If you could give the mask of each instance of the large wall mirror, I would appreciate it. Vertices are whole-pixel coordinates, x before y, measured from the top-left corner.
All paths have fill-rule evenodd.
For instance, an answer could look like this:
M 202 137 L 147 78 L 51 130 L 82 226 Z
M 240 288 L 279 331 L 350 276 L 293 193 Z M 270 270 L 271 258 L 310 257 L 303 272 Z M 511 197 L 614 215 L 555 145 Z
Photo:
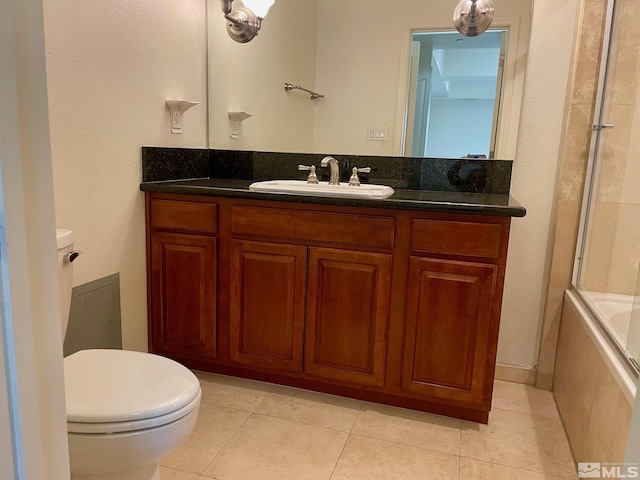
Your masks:
M 217 149 L 390 156 L 417 156 L 458 157 L 468 154 L 515 160 L 515 154 L 531 18 L 532 0 L 494 0 L 496 16 L 490 30 L 479 37 L 462 37 L 453 29 L 452 16 L 457 0 L 397 0 L 393 2 L 377 0 L 277 0 L 264 20 L 259 35 L 249 43 L 239 44 L 228 37 L 219 0 L 209 0 L 208 36 L 209 76 L 209 147 Z M 313 99 L 303 90 L 284 90 L 285 82 L 323 94 L 324 98 Z M 239 122 L 233 128 L 229 112 L 245 112 L 252 115 Z M 459 139 L 474 140 L 467 144 Z

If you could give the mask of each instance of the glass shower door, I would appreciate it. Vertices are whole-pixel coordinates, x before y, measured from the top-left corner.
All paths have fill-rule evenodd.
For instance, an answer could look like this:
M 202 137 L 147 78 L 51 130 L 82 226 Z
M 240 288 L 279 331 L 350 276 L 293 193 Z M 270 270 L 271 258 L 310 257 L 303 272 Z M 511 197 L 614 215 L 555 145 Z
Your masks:
M 639 371 L 640 371 L 640 269 L 639 269 L 637 278 L 634 302 L 631 315 L 626 350 L 629 357 Z
M 638 267 L 640 259 L 640 142 L 636 133 L 640 127 L 640 84 L 638 77 L 640 62 L 640 38 L 637 33 L 637 25 L 640 21 L 640 9 L 630 8 L 635 0 L 608 0 L 608 16 L 596 107 L 593 123 L 589 170 L 583 203 L 583 216 L 575 269 L 574 286 L 598 319 L 601 326 L 620 352 L 637 359 L 640 355 L 640 332 L 638 306 Z

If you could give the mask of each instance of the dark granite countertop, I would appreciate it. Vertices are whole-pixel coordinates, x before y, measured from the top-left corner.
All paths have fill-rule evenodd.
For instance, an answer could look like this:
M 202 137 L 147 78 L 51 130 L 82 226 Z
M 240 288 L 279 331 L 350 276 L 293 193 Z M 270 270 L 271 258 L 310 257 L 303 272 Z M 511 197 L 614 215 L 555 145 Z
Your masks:
M 254 180 L 221 179 L 215 178 L 200 178 L 183 180 L 142 182 L 139 187 L 142 191 L 162 193 L 215 196 L 324 205 L 418 210 L 518 217 L 525 217 L 526 209 L 508 194 L 451 192 L 403 189 L 396 188 L 394 194 L 386 199 L 351 199 L 283 194 L 261 193 L 250 191 L 249 186 Z

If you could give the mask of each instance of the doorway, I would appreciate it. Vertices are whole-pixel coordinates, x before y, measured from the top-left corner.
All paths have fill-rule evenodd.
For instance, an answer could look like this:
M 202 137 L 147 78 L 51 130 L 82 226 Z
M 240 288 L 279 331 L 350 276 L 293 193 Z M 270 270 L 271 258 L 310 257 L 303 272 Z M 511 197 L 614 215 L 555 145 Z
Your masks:
M 471 156 L 478 158 L 494 158 L 497 135 L 507 34 L 506 30 L 492 30 L 476 37 L 466 37 L 451 31 L 415 31 L 412 35 L 407 126 L 404 150 L 406 155 L 415 157 L 452 158 Z

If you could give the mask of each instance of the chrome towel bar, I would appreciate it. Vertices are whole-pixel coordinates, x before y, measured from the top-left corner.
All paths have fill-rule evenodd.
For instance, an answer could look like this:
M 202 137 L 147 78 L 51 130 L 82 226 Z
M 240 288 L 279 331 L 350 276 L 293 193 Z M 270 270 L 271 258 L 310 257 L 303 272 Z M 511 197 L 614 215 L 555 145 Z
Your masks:
M 324 95 L 317 93 L 302 87 L 300 85 L 296 85 L 289 83 L 285 83 L 284 86 L 285 90 L 288 91 L 296 89 L 304 91 L 310 94 L 310 99 L 315 99 L 324 98 Z

